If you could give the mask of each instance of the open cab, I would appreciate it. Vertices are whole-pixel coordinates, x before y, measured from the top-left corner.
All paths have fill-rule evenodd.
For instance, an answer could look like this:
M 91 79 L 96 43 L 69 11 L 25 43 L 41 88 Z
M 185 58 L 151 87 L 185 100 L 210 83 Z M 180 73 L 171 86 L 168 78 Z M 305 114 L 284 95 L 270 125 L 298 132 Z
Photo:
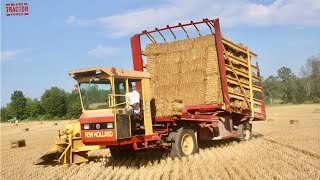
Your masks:
M 141 141 L 141 137 L 148 136 L 152 136 L 153 135 L 150 105 L 151 98 L 150 89 L 150 75 L 146 72 L 142 72 L 114 69 L 116 68 L 106 68 L 99 67 L 95 68 L 90 68 L 79 70 L 69 72 L 70 76 L 78 81 L 78 88 L 77 88 L 80 98 L 83 112 L 80 118 L 81 132 L 81 137 L 84 144 L 89 145 L 98 145 L 115 146 L 135 143 Z M 130 87 L 132 87 L 140 94 L 140 113 L 133 116 L 126 94 L 131 92 Z

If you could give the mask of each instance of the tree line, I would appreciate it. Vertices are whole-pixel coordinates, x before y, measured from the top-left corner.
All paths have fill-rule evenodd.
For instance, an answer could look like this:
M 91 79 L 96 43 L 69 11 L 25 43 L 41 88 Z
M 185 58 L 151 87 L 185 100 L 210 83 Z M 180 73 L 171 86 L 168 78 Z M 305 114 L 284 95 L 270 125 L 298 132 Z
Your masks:
M 265 95 L 265 103 L 268 104 L 293 103 L 320 103 L 320 56 L 315 56 L 307 59 L 306 65 L 301 66 L 299 76 L 295 75 L 290 68 L 282 67 L 277 71 L 277 75 L 271 75 L 262 81 Z M 31 99 L 25 96 L 22 91 L 14 91 L 11 95 L 11 102 L 6 106 L 1 108 L 1 121 L 7 121 L 14 118 L 21 120 L 27 119 L 32 120 L 68 119 L 79 118 L 81 111 L 81 106 L 79 96 L 73 92 L 69 93 L 64 90 L 57 87 L 53 87 L 50 89 L 45 91 L 40 100 L 36 99 Z
M 272 75 L 263 80 L 263 85 L 265 96 L 265 103 L 268 104 L 294 103 L 320 103 L 320 55 L 308 58 L 306 63 L 301 68 L 298 76 L 293 73 L 290 68 L 282 67 L 277 71 L 277 75 Z
M 32 99 L 25 96 L 22 91 L 14 91 L 11 95 L 11 102 L 6 106 L 1 108 L 1 121 L 4 122 L 15 118 L 19 120 L 49 120 L 66 119 L 70 119 L 79 118 L 82 111 L 80 101 L 78 94 L 73 92 L 69 93 L 64 90 L 57 87 L 53 87 L 50 89 L 45 91 L 40 100 L 36 99 Z

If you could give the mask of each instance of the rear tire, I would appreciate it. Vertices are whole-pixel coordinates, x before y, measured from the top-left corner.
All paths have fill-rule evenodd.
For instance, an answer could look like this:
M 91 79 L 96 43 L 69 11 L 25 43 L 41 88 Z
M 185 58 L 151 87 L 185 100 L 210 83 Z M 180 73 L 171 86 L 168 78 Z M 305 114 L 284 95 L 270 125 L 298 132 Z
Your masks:
M 195 132 L 191 129 L 186 127 L 183 127 L 179 129 L 178 128 L 177 132 L 171 132 L 173 133 L 171 136 L 174 142 L 172 144 L 170 155 L 172 157 L 177 157 L 181 158 L 184 156 L 186 156 L 194 154 L 198 152 L 198 145 L 197 140 L 195 136 Z M 170 138 L 170 134 L 171 134 L 170 132 L 169 136 Z
M 238 124 L 238 128 L 237 131 L 240 135 L 239 139 L 243 141 L 248 141 L 252 139 L 252 124 L 248 123 L 249 122 L 245 122 L 243 123 L 239 125 Z

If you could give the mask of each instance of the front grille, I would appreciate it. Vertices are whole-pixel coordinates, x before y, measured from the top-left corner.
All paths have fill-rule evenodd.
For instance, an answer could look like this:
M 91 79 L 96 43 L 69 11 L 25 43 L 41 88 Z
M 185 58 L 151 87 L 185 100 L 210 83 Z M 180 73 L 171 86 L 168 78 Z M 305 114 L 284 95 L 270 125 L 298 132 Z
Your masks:
M 84 130 L 94 130 L 109 129 L 115 129 L 113 128 L 107 128 L 107 123 L 111 123 L 113 122 L 108 122 L 106 123 L 84 123 L 87 124 L 89 124 L 89 129 L 84 129 L 84 124 L 82 124 L 81 125 L 81 129 Z M 114 127 L 114 124 L 113 125 Z

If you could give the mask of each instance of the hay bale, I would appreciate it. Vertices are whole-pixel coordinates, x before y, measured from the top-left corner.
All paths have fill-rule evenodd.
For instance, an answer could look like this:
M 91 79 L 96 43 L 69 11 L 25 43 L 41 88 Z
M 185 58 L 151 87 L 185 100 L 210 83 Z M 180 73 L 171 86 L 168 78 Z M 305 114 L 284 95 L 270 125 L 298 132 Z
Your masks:
M 156 111 L 155 116 L 164 116 L 181 115 L 183 107 L 187 105 L 223 103 L 220 76 L 218 64 L 217 52 L 215 44 L 215 37 L 212 35 L 189 39 L 181 40 L 170 43 L 148 44 L 145 53 L 147 56 L 147 69 L 151 76 L 151 89 L 153 97 L 155 100 L 155 107 Z
M 25 140 L 14 140 L 16 141 L 11 141 L 11 148 L 17 148 L 26 146 Z
M 240 108 L 243 109 L 248 109 L 248 105 L 246 101 L 242 101 L 241 104 Z
M 237 108 L 241 108 L 242 102 L 239 100 L 235 100 L 231 102 L 230 105 L 232 107 Z
M 22 130 L 29 131 L 29 128 L 25 128 Z
M 299 120 L 289 120 L 290 124 L 299 124 Z
M 154 101 L 153 106 L 151 107 L 153 116 L 166 116 L 181 115 L 183 107 L 188 105 L 209 104 L 223 104 L 223 100 L 217 52 L 215 41 L 215 35 L 209 35 L 190 39 L 180 40 L 169 43 L 148 44 L 143 52 L 147 57 L 148 62 L 146 67 L 151 76 L 151 90 Z M 246 53 L 237 50 L 230 46 L 226 45 L 225 47 L 228 54 L 232 55 L 246 62 L 248 61 Z M 250 107 L 244 100 L 232 98 L 231 101 L 231 106 L 235 108 L 240 112 Z M 248 73 L 248 68 L 233 61 L 233 66 L 244 73 Z M 240 88 L 229 84 L 229 91 L 234 93 L 243 94 Z M 249 79 L 244 77 L 238 77 L 241 83 L 249 84 Z M 235 79 L 235 74 L 228 71 L 227 77 Z M 246 96 L 250 96 L 250 91 L 245 89 L 243 93 Z M 226 64 L 230 63 L 227 59 Z
M 314 109 L 312 113 L 320 113 L 320 108 L 315 108 L 317 109 Z

